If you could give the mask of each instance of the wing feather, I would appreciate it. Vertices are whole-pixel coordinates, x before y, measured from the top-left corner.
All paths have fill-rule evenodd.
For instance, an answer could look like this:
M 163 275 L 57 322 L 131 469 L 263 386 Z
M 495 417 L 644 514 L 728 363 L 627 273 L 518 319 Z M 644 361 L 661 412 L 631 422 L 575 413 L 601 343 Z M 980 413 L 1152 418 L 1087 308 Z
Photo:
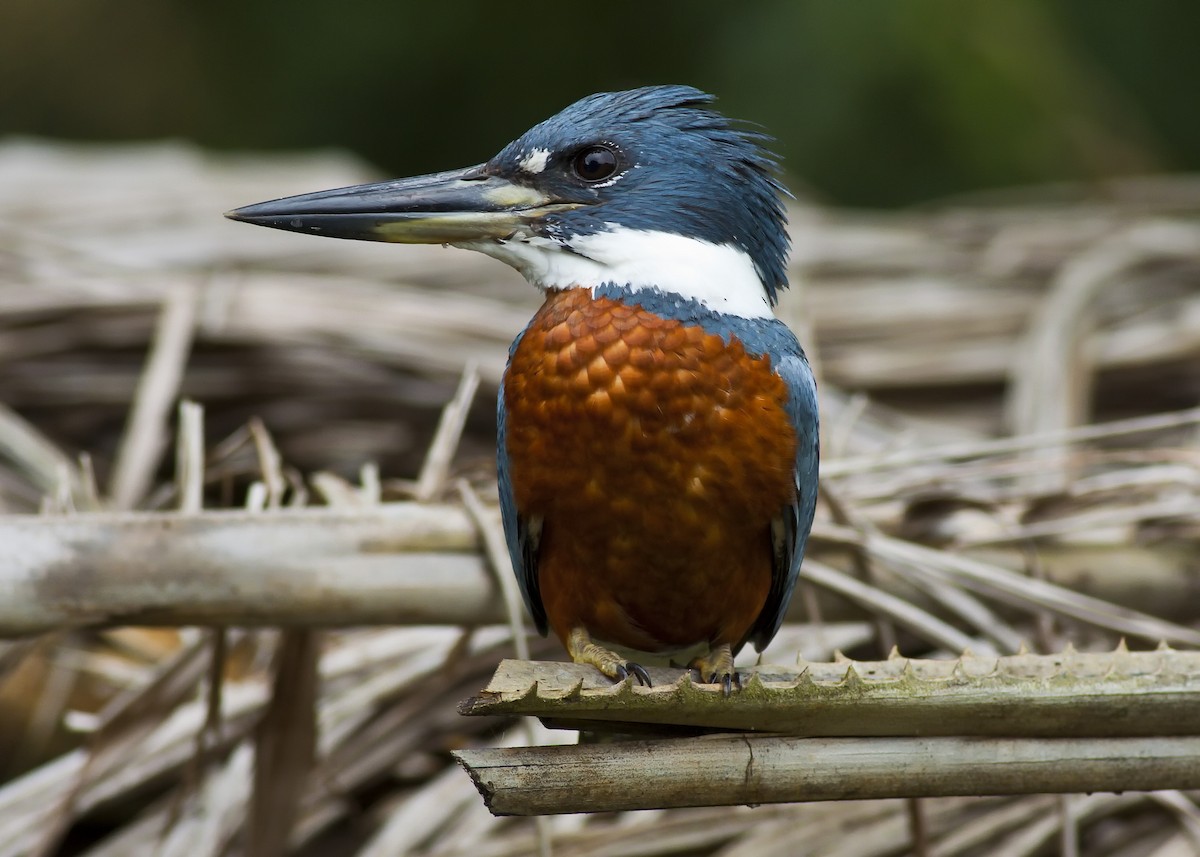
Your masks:
M 797 440 L 794 475 L 796 490 L 796 502 L 784 508 L 772 524 L 774 551 L 771 587 L 762 612 L 746 638 L 761 652 L 778 631 L 795 588 L 815 510 L 817 494 L 819 451 L 819 423 L 815 380 L 804 354 L 796 343 L 796 351 L 774 359 L 774 368 L 786 383 L 788 391 L 787 409 Z
M 518 513 L 513 488 L 506 439 L 506 415 L 504 386 L 502 382 L 497 405 L 497 457 L 500 506 L 505 536 L 514 572 L 527 609 L 540 634 L 546 635 L 548 627 L 547 619 L 540 592 L 537 566 L 538 550 L 541 531 L 541 521 L 537 519 L 527 519 Z

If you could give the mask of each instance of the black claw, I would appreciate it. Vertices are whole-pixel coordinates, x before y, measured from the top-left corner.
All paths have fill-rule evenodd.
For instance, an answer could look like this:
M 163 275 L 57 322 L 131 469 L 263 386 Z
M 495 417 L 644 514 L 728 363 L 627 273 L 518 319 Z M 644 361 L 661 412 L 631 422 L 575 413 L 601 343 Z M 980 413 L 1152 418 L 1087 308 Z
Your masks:
M 639 685 L 646 686 L 653 686 L 649 675 L 645 668 L 638 664 L 633 662 L 627 662 L 624 664 L 618 664 L 615 668 L 616 675 L 614 678 L 614 683 L 620 683 L 624 681 L 631 675 L 636 679 Z
M 694 682 L 705 684 L 719 684 L 724 696 L 729 697 L 734 689 L 741 690 L 742 686 L 741 678 L 738 672 L 727 673 L 713 672 L 705 676 L 698 667 L 692 666 L 688 671 Z
M 652 682 L 646 669 L 637 663 L 632 662 L 628 662 L 625 666 L 637 679 L 640 685 L 648 687 L 652 686 Z

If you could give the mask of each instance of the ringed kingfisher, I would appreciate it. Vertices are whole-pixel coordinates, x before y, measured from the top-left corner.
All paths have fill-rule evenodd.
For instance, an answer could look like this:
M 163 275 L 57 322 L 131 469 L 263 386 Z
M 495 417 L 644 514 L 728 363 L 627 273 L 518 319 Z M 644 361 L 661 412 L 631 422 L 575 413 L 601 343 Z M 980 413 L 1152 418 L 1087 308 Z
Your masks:
M 781 185 L 764 135 L 731 122 L 712 108 L 712 95 L 673 84 L 590 95 L 530 129 L 485 163 L 454 171 L 306 194 L 236 209 L 228 217 L 263 226 L 333 237 L 404 243 L 443 243 L 484 253 L 512 266 L 544 293 L 544 303 L 511 346 L 498 400 L 498 474 L 502 517 L 511 559 L 527 609 L 541 634 L 552 628 L 575 662 L 590 664 L 612 679 L 651 683 L 635 653 L 676 657 L 726 694 L 741 683 L 732 658 L 748 641 L 761 651 L 778 631 L 796 582 L 817 499 L 818 418 L 814 377 L 799 342 L 771 310 L 786 280 L 787 235 Z

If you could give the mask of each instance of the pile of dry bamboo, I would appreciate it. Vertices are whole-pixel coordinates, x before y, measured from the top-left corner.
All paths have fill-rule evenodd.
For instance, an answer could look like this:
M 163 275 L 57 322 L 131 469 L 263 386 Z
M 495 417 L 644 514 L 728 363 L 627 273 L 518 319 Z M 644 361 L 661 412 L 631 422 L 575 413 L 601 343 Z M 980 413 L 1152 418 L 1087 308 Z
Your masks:
M 1183 790 L 1067 797 L 931 798 L 563 815 L 532 820 L 492 817 L 450 751 L 575 741 L 528 719 L 460 717 L 456 706 L 484 689 L 502 657 L 561 654 L 517 629 L 494 506 L 492 395 L 510 340 L 534 308 L 538 296 L 505 267 L 461 251 L 324 241 L 230 224 L 219 213 L 248 202 L 372 178 L 342 156 L 213 158 L 177 145 L 93 149 L 17 141 L 0 145 L 0 555 L 0 721 L 0 857 L 31 854 L 529 854 L 794 854 L 798 847 L 828 855 L 1043 853 L 1056 839 L 1088 854 L 1200 854 L 1200 809 Z M 889 215 L 794 208 L 793 290 L 780 310 L 805 340 L 822 378 L 824 495 L 799 598 L 766 663 L 882 657 L 896 645 L 906 655 L 1000 657 L 1023 649 L 1109 651 L 1124 637 L 1131 649 L 1200 648 L 1200 180 L 1169 176 L 1087 188 L 1046 188 Z M 1189 706 L 1197 693 L 1191 667 L 1170 672 Z M 1194 785 L 1152 775 L 1141 787 Z M 572 752 L 612 761 L 604 746 Z

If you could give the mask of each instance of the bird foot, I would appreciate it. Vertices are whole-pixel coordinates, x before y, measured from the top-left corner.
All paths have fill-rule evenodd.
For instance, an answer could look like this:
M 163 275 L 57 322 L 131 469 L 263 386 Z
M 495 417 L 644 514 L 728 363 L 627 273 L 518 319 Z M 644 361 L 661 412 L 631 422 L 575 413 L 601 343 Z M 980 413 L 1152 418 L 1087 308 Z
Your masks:
M 652 684 L 649 674 L 644 667 L 621 656 L 593 642 L 587 632 L 580 627 L 572 630 L 567 643 L 568 652 L 575 663 L 588 664 L 598 669 L 602 674 L 616 682 L 622 682 L 632 674 L 639 684 L 648 687 Z
M 742 687 L 740 676 L 734 667 L 732 650 L 729 644 L 723 644 L 711 649 L 707 655 L 697 657 L 690 662 L 689 669 L 693 671 L 695 680 L 701 683 L 720 684 L 724 696 L 729 697 L 735 688 L 740 691 Z

